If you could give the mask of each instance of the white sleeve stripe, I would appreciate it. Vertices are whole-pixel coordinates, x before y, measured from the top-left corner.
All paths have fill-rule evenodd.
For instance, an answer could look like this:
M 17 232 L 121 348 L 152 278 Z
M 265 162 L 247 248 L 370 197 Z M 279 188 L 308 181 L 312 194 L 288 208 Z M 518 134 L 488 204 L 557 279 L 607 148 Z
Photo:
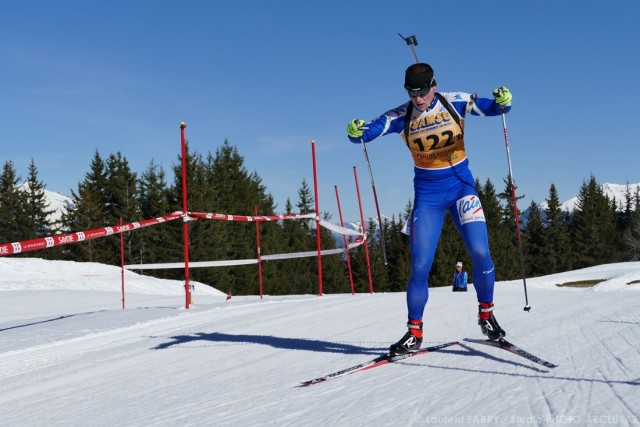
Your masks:
M 382 131 L 381 135 L 386 135 L 387 131 L 389 130 L 391 121 L 392 119 L 388 116 L 386 116 L 386 118 L 383 130 Z
M 475 102 L 474 101 L 471 105 L 472 110 L 479 116 L 485 116 L 484 112 L 481 111 L 477 106 Z

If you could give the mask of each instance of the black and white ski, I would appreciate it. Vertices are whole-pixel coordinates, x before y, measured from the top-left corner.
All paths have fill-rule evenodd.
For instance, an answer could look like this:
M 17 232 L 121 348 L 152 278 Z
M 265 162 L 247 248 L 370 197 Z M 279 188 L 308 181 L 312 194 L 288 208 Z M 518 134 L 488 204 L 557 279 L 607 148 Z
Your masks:
M 387 364 L 397 362 L 408 358 L 417 356 L 436 351 L 454 345 L 459 344 L 459 340 L 423 348 L 415 352 L 408 353 L 403 355 L 394 355 L 388 354 L 379 356 L 369 361 L 347 368 L 310 380 L 301 382 L 301 386 L 307 386 L 323 382 L 350 374 L 370 369 Z
M 552 363 L 542 359 L 526 351 L 512 343 L 502 338 L 496 341 L 486 340 L 467 339 L 464 340 L 466 341 L 475 343 L 479 343 L 503 349 L 517 355 L 548 368 L 555 368 L 559 366 Z

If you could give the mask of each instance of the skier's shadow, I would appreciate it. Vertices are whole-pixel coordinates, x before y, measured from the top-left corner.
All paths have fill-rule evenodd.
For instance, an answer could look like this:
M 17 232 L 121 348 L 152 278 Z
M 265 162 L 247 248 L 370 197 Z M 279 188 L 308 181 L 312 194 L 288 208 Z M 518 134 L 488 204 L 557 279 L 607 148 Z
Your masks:
M 459 343 L 460 347 L 462 347 L 465 351 L 458 352 L 462 355 L 469 356 L 480 356 L 490 360 L 492 360 L 522 368 L 530 369 L 532 371 L 545 373 L 550 371 L 531 366 L 522 363 L 510 360 L 500 357 L 492 355 L 488 353 L 469 346 L 463 343 Z
M 28 323 L 24 323 L 0 328 L 0 332 L 2 332 L 15 329 L 28 327 L 47 323 L 60 321 L 66 319 L 75 317 L 80 316 L 92 315 L 98 313 L 104 312 L 107 310 L 99 310 L 90 312 L 62 315 L 56 317 L 39 320 L 34 320 Z
M 640 322 L 631 321 L 625 320 L 610 320 L 606 319 L 608 320 L 600 320 L 599 322 L 606 323 L 610 323 L 629 324 L 640 325 Z
M 269 346 L 275 348 L 293 350 L 346 354 L 362 354 L 364 355 L 379 354 L 388 348 L 374 347 L 365 347 L 352 344 L 308 339 L 280 337 L 265 335 L 256 335 L 240 334 L 236 335 L 216 332 L 214 333 L 199 333 L 187 335 L 179 335 L 171 337 L 170 341 L 160 344 L 152 349 L 157 350 L 166 349 L 186 344 L 192 347 L 195 342 L 200 341 L 234 345 L 243 345 L 256 344 Z

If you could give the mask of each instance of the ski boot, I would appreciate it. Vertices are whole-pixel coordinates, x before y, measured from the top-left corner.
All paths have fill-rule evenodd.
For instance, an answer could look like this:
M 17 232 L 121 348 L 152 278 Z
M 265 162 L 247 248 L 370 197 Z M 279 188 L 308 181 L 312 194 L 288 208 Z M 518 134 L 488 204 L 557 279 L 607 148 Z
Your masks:
M 480 302 L 479 304 L 478 323 L 483 334 L 493 341 L 498 340 L 506 335 L 505 331 L 498 324 L 493 313 L 493 303 Z
M 423 322 L 420 320 L 409 320 L 407 324 L 408 328 L 408 332 L 396 343 L 390 346 L 390 354 L 395 355 L 402 355 L 419 350 L 423 339 L 422 336 L 422 332 Z

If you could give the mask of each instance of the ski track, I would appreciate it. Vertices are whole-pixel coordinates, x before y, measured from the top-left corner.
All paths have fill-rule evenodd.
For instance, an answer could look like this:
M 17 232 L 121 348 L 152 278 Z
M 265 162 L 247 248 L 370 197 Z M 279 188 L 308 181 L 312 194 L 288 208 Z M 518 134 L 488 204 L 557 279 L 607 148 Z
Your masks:
M 444 289 L 433 289 L 425 315 L 425 346 L 460 339 L 460 345 L 308 387 L 297 387 L 299 382 L 360 363 L 381 354 L 404 332 L 404 294 L 275 298 L 262 301 L 237 298 L 229 303 L 197 306 L 191 311 L 172 309 L 122 312 L 122 316 L 133 316 L 134 324 L 99 331 L 80 322 L 97 322 L 111 313 L 98 311 L 87 317 L 60 320 L 69 327 L 38 346 L 19 339 L 34 330 L 43 335 L 56 329 L 39 321 L 30 326 L 4 330 L 24 346 L 0 352 L 0 402 L 0 426 L 103 425 L 135 426 L 158 425 L 279 426 L 476 424 L 495 425 L 565 425 L 568 418 L 613 414 L 620 425 L 629 425 L 640 416 L 638 319 L 640 315 L 637 293 L 596 292 L 569 290 L 535 290 L 536 305 L 530 313 L 522 314 L 520 289 L 496 288 L 504 304 L 497 302 L 496 314 L 512 342 L 535 355 L 560 365 L 550 370 L 501 349 L 462 340 L 466 337 L 480 338 L 473 295 L 454 294 Z

